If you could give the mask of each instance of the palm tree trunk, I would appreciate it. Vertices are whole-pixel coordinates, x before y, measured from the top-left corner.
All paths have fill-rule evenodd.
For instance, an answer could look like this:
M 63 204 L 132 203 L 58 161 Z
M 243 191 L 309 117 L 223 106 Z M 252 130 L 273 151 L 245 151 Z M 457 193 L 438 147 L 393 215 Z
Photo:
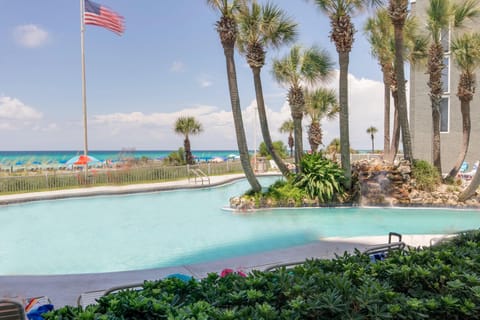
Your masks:
M 227 74 L 231 103 L 232 111 L 234 122 L 237 141 L 241 163 L 246 177 L 253 191 L 258 192 L 261 190 L 261 186 L 256 177 L 250 163 L 249 154 L 243 122 L 238 89 L 237 79 L 234 58 L 234 51 L 233 46 L 231 47 L 224 46 L 224 52 L 226 59 Z
M 461 100 L 462 127 L 463 131 L 462 140 L 462 145 L 456 161 L 448 176 L 454 179 L 458 173 L 461 166 L 465 159 L 469 147 L 469 143 L 471 130 L 470 107 L 470 101 Z
M 458 200 L 462 202 L 465 201 L 471 197 L 476 193 L 476 191 L 480 184 L 480 169 L 477 169 L 470 183 L 467 187 L 459 196 Z
M 442 172 L 441 157 L 441 152 L 440 129 L 440 112 L 439 108 L 440 101 L 436 102 L 432 102 L 432 125 L 433 129 L 432 144 L 432 149 L 433 165 L 441 175 Z
M 388 71 L 384 71 L 383 73 L 384 91 L 384 155 L 388 155 L 390 152 L 390 97 L 391 95 L 390 86 L 388 82 L 388 75 L 385 73 Z
M 341 166 L 345 174 L 345 178 L 344 187 L 349 191 L 351 187 L 351 173 L 350 154 L 349 131 L 348 99 L 348 76 L 349 54 L 348 52 L 339 52 L 339 63 L 340 67 L 339 82 L 339 97 L 340 113 L 339 117 L 340 135 Z
M 262 134 L 267 150 L 281 172 L 283 176 L 287 176 L 290 173 L 287 167 L 281 158 L 277 153 L 274 148 L 270 134 L 265 107 L 264 99 L 263 94 L 262 83 L 260 75 L 261 69 L 259 68 L 252 68 L 257 104 L 260 123 Z
M 292 117 L 294 125 L 294 131 L 295 161 L 296 169 L 297 173 L 301 173 L 301 164 L 300 164 L 303 154 L 303 139 L 302 135 L 303 131 L 302 124 L 303 113 L 301 111 L 297 111 L 293 112 L 294 109 L 301 109 L 301 107 L 296 106 L 292 108 Z
M 294 139 L 292 135 L 292 133 L 290 133 L 289 136 L 288 140 L 288 144 L 290 149 L 290 156 L 292 159 L 293 155 Z
M 397 83 L 398 101 L 398 107 L 399 123 L 401 130 L 403 146 L 404 158 L 412 163 L 413 159 L 413 156 L 410 131 L 409 126 L 405 85 L 404 62 L 403 58 L 404 48 L 403 29 L 404 23 L 398 23 L 394 25 L 395 51 L 395 61 L 394 65 Z
M 374 152 L 374 136 L 375 135 L 371 134 L 371 139 L 372 143 L 371 141 L 372 149 L 372 155 Z
M 184 141 L 184 147 L 185 153 L 186 163 L 190 165 L 194 164 L 193 157 L 191 151 L 191 146 L 188 135 L 186 135 Z
M 392 163 L 393 163 L 395 159 L 398 152 L 399 146 L 401 129 L 399 124 L 399 120 L 398 109 L 396 106 L 394 112 L 393 132 L 392 141 L 390 149 L 390 152 L 388 160 Z M 398 104 L 395 101 L 398 101 L 398 96 L 396 99 L 394 94 L 394 104 Z

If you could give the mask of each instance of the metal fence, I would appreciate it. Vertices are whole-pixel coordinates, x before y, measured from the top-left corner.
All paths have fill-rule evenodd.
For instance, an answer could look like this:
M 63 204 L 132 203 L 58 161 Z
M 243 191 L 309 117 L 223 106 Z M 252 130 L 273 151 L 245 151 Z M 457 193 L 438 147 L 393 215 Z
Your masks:
M 155 165 L 132 167 L 127 166 L 113 169 L 95 168 L 89 169 L 86 174 L 82 171 L 69 172 L 62 170 L 54 170 L 30 172 L 25 172 L 25 175 L 17 176 L 8 176 L 0 177 L 0 194 L 22 193 L 66 189 L 90 186 L 119 185 L 160 182 L 194 178 L 193 169 L 199 169 L 207 175 L 220 175 L 243 172 L 240 161 L 228 161 L 221 163 L 204 163 L 193 166 L 169 166 Z

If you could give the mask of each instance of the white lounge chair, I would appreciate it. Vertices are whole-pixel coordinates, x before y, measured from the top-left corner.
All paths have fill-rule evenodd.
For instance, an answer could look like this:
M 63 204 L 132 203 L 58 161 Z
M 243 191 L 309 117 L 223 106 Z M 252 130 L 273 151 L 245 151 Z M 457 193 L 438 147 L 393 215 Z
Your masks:
M 15 299 L 9 299 L 1 298 L 0 301 L 0 320 L 25 320 L 26 318 L 24 310 L 24 307 L 22 302 Z

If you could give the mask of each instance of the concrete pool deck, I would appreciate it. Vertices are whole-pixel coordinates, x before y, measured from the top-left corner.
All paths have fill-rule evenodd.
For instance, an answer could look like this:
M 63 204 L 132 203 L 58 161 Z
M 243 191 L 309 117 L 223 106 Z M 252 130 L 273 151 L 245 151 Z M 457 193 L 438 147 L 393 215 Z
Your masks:
M 115 286 L 142 282 L 146 280 L 157 280 L 174 273 L 190 275 L 196 278 L 203 278 L 209 273 L 217 273 L 226 268 L 248 272 L 252 270 L 262 270 L 272 265 L 305 260 L 309 258 L 332 258 L 345 252 L 352 252 L 356 249 L 363 250 L 368 246 L 388 242 L 388 235 L 377 237 L 334 238 L 323 238 L 304 245 L 226 259 L 194 264 L 163 268 L 120 272 L 88 274 L 32 276 L 11 275 L 7 276 L 0 276 L 0 297 L 15 297 L 22 298 L 40 296 L 48 296 L 56 308 L 66 305 L 76 305 L 77 298 L 81 293 L 105 289 Z M 203 186 L 184 180 L 151 184 L 107 187 L 94 187 L 88 188 L 3 196 L 0 196 L 0 204 L 7 204 L 39 200 L 89 196 L 107 194 L 119 194 L 141 192 L 149 192 L 188 188 L 198 188 Z M 441 237 L 441 235 L 404 235 L 402 240 L 408 245 L 414 247 L 429 245 L 431 239 Z M 210 184 L 202 187 L 220 185 L 244 177 L 242 173 L 237 175 L 214 176 L 210 177 Z M 30 260 L 24 263 L 35 263 Z

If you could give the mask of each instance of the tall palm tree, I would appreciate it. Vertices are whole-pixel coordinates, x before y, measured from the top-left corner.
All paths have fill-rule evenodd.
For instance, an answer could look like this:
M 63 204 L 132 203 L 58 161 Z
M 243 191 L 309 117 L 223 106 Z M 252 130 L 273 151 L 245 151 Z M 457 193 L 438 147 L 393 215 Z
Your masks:
M 195 162 L 191 151 L 191 147 L 189 137 L 191 135 L 195 135 L 201 133 L 203 130 L 201 123 L 197 121 L 194 117 L 184 116 L 186 117 L 180 117 L 176 120 L 174 129 L 175 133 L 179 134 L 184 136 L 184 145 L 186 164 L 194 164 Z
M 310 91 L 305 91 L 305 114 L 310 117 L 311 121 L 308 132 L 308 138 L 312 152 L 317 152 L 319 145 L 323 145 L 323 135 L 320 122 L 323 118 L 333 119 L 338 115 L 339 109 L 336 92 L 335 91 L 322 88 L 320 88 L 312 92 Z
M 259 118 L 262 134 L 267 150 L 284 176 L 290 175 L 290 172 L 281 158 L 274 149 L 268 125 L 263 93 L 261 77 L 260 73 L 262 68 L 265 64 L 266 49 L 269 47 L 277 48 L 284 44 L 290 43 L 294 41 L 297 35 L 297 25 L 290 19 L 286 16 L 285 12 L 280 9 L 276 6 L 269 3 L 262 6 L 255 1 L 249 7 L 245 7 L 240 12 L 238 17 L 239 29 L 239 36 L 237 40 L 239 51 L 246 56 L 247 62 L 252 70 Z
M 372 55 L 377 58 L 381 67 L 383 75 L 384 87 L 384 149 L 385 159 L 392 161 L 394 160 L 398 151 L 400 136 L 399 114 L 398 110 L 399 106 L 399 98 L 397 80 L 394 64 L 395 62 L 395 47 L 394 28 L 391 22 L 390 13 L 385 9 L 381 8 L 376 11 L 374 16 L 368 19 L 365 25 L 364 30 L 371 45 Z M 422 60 L 426 57 L 427 38 L 419 33 L 418 21 L 412 16 L 407 16 L 403 30 L 404 36 L 404 59 L 408 60 L 411 64 L 415 64 Z M 390 95 L 392 96 L 394 104 L 394 112 L 393 135 L 391 142 L 389 133 L 390 127 Z
M 444 92 L 442 80 L 442 72 L 445 67 L 443 60 L 445 49 L 442 44 L 442 32 L 451 28 L 460 28 L 467 22 L 480 15 L 480 11 L 477 4 L 477 0 L 467 0 L 460 4 L 454 0 L 430 0 L 427 10 L 427 29 L 431 42 L 428 55 L 427 72 L 429 76 L 428 85 L 430 89 L 429 93 L 431 102 L 432 114 L 433 144 L 432 142 L 433 163 L 437 170 L 442 174 L 441 155 L 440 126 L 440 103 Z
M 287 133 L 289 134 L 288 139 L 288 145 L 290 149 L 290 157 L 294 157 L 293 156 L 294 138 L 293 137 L 294 127 L 293 120 L 290 119 L 283 122 L 279 130 L 282 133 Z
M 339 119 L 340 131 L 341 159 L 341 165 L 345 175 L 345 179 L 344 186 L 349 190 L 351 186 L 350 144 L 349 139 L 349 124 L 348 101 L 348 75 L 349 57 L 353 46 L 355 29 L 352 21 L 351 16 L 365 7 L 366 1 L 362 0 L 314 0 L 318 7 L 329 17 L 331 26 L 330 37 L 331 41 L 335 43 L 337 53 L 338 53 L 340 71 L 339 78 L 339 97 L 340 115 Z
M 240 102 L 238 88 L 236 71 L 234 57 L 234 52 L 235 44 L 237 39 L 238 31 L 235 15 L 243 5 L 246 5 L 246 1 L 238 0 L 207 0 L 207 4 L 217 11 L 221 14 L 220 20 L 216 24 L 216 29 L 219 35 L 226 59 L 227 74 L 229 89 L 231 105 L 240 157 L 242 167 L 252 190 L 257 192 L 261 190 L 261 186 L 255 175 L 250 162 L 249 154 L 243 122 Z
M 453 178 L 457 175 L 461 165 L 465 159 L 469 146 L 471 128 L 470 109 L 470 104 L 473 99 L 476 85 L 475 86 L 476 79 L 475 75 L 476 71 L 480 66 L 480 33 L 469 33 L 463 35 L 460 37 L 453 40 L 451 46 L 451 51 L 455 62 L 461 72 L 457 91 L 457 95 L 461 103 L 462 125 L 462 145 L 456 161 L 449 173 L 449 177 Z
M 378 131 L 379 130 L 375 127 L 373 126 L 369 126 L 371 127 L 367 128 L 366 133 L 370 135 L 371 139 L 372 153 L 374 153 L 374 136 Z
M 298 172 L 301 172 L 300 162 L 303 155 L 302 126 L 302 121 L 305 104 L 305 100 L 302 86 L 306 83 L 313 84 L 318 81 L 325 80 L 332 76 L 333 64 L 326 51 L 321 50 L 317 47 L 303 48 L 295 44 L 287 55 L 280 59 L 273 60 L 273 76 L 278 82 L 289 86 L 288 99 L 294 124 L 295 163 Z
M 394 28 L 394 45 L 395 49 L 394 62 L 394 67 L 398 105 L 396 109 L 398 116 L 398 124 L 401 130 L 404 156 L 405 160 L 413 161 L 413 155 L 410 131 L 409 127 L 407 105 L 407 101 L 405 85 L 404 58 L 404 29 L 406 20 L 408 16 L 408 0 L 388 0 L 388 7 L 387 9 Z
M 371 52 L 374 57 L 377 58 L 382 72 L 384 87 L 384 153 L 386 157 L 390 154 L 390 107 L 391 87 L 392 81 L 394 53 L 393 40 L 393 27 L 387 11 L 383 9 L 379 9 L 374 16 L 368 18 L 364 28 L 365 33 L 371 46 Z

